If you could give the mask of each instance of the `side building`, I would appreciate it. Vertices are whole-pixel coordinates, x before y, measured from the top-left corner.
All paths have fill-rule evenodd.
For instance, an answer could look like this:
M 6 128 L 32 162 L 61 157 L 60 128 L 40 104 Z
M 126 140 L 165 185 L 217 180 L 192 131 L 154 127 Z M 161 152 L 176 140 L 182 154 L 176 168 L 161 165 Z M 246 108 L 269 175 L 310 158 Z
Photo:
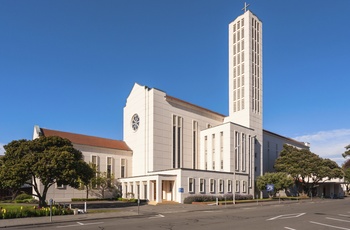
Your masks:
M 128 147 L 124 141 L 113 140 L 104 138 L 66 132 L 41 128 L 38 126 L 34 126 L 33 139 L 43 136 L 58 136 L 70 140 L 75 148 L 81 151 L 86 162 L 95 165 L 97 170 L 103 172 L 108 172 L 116 178 L 121 178 L 129 176 L 132 174 L 132 150 Z M 86 191 L 84 188 L 78 189 L 71 188 L 70 186 L 65 186 L 57 184 L 50 187 L 47 193 L 47 197 L 53 199 L 58 202 L 64 202 L 71 201 L 72 198 L 86 198 Z M 89 194 L 89 197 L 101 198 L 101 193 L 97 187 L 94 187 Z M 110 197 L 114 195 L 107 191 L 105 195 L 106 197 Z M 42 186 L 38 188 L 42 191 Z M 38 185 L 42 184 L 37 181 Z M 35 194 L 35 190 L 33 189 L 33 193 Z

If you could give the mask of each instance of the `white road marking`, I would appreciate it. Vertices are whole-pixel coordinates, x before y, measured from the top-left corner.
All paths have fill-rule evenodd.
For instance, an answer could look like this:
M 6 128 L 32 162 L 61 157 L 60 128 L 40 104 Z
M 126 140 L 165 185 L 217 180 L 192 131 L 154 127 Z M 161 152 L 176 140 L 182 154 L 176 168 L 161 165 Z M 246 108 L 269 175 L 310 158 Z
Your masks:
M 203 212 L 210 213 L 219 212 L 223 212 L 221 211 L 204 211 Z
M 334 220 L 344 222 L 346 222 L 350 223 L 350 221 L 346 220 L 339 219 L 335 218 L 326 217 L 326 219 Z
M 346 217 L 350 217 L 350 215 L 338 214 L 340 216 Z
M 66 228 L 79 226 L 86 225 L 92 225 L 101 224 L 105 222 L 100 222 L 86 223 L 77 222 L 77 224 L 72 225 L 58 226 L 55 228 Z
M 157 218 L 161 218 L 166 217 L 164 215 L 160 214 L 157 215 L 153 217 L 149 217 L 149 219 Z
M 310 223 L 319 225 L 333 228 L 345 230 L 350 230 L 349 228 L 345 228 L 332 225 L 325 224 L 317 222 L 310 221 Z
M 292 228 L 287 227 L 283 227 L 286 229 L 291 230 L 297 230 Z
M 280 215 L 266 220 L 284 219 L 293 218 L 295 218 L 299 217 L 305 214 L 307 213 L 297 213 L 295 214 L 290 214 Z

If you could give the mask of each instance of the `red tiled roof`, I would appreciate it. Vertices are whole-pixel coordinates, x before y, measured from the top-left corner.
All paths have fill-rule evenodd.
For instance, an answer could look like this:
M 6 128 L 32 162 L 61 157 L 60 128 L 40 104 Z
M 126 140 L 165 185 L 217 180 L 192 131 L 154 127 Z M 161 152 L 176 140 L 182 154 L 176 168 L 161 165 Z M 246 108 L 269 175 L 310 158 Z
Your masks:
M 52 130 L 42 128 L 40 129 L 42 134 L 42 135 L 47 137 L 50 136 L 57 136 L 68 139 L 74 144 L 78 144 L 97 147 L 102 147 L 106 148 L 124 150 L 131 151 L 131 150 L 124 141 L 115 140 L 98 137 L 91 136 L 60 131 Z

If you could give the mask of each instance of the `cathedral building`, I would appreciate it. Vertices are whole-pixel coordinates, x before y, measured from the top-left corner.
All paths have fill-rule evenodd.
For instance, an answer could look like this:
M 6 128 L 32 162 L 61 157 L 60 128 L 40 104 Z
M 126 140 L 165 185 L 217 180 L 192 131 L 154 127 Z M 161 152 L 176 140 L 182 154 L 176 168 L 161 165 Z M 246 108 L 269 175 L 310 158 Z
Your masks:
M 254 197 L 261 194 L 255 187 L 255 181 L 257 177 L 268 171 L 273 171 L 273 164 L 284 144 L 289 144 L 299 148 L 310 148 L 307 144 L 279 135 L 263 129 L 263 93 L 262 22 L 245 6 L 244 13 L 231 22 L 228 27 L 229 35 L 228 65 L 229 115 L 224 115 L 210 110 L 169 95 L 164 91 L 135 83 L 126 101 L 123 113 L 123 124 L 124 132 L 123 141 L 110 140 L 106 139 L 45 129 L 36 126 L 34 130 L 34 137 L 56 135 L 70 139 L 76 148 L 82 151 L 86 161 L 95 163 L 101 172 L 111 170 L 120 183 L 124 199 L 130 197 L 144 199 L 154 203 L 160 203 L 164 201 L 170 201 L 182 203 L 187 196 L 202 194 L 222 195 L 227 194 L 250 194 Z M 52 196 L 54 200 L 64 200 L 70 198 L 81 198 L 85 197 L 85 192 L 68 188 L 56 187 L 49 190 L 48 197 Z

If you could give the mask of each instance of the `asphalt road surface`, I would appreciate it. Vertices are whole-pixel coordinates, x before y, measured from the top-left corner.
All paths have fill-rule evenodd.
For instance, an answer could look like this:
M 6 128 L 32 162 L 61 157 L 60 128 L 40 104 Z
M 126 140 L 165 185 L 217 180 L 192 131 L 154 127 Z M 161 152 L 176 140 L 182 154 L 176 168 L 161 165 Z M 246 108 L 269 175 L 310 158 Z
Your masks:
M 334 230 L 339 229 L 346 230 L 350 230 L 350 199 L 342 200 L 343 199 L 329 200 L 319 200 L 314 202 L 281 204 L 243 207 L 235 206 L 218 206 L 215 209 L 190 211 L 182 210 L 173 211 L 170 209 L 157 212 L 157 208 L 155 208 L 155 212 L 144 215 L 119 218 L 115 218 L 76 222 L 66 222 L 49 225 L 28 226 L 26 229 L 33 228 L 38 229 L 101 230 L 113 230 L 117 229 L 136 230 L 183 230 L 187 229 L 196 230 L 210 230 L 233 229 L 238 230 L 242 229 L 285 230 Z M 10 228 L 13 229 L 24 229 L 22 228 Z

